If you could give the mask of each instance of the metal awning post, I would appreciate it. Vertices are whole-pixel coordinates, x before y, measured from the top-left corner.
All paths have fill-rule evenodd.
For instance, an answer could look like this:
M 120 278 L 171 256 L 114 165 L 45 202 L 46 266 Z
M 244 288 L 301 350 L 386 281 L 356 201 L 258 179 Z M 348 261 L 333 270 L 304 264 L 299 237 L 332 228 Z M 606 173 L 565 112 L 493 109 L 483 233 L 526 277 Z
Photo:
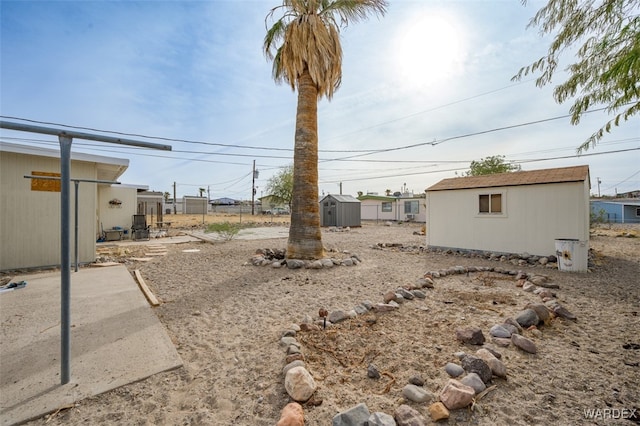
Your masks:
M 79 194 L 78 190 L 79 186 L 79 181 L 74 179 L 75 193 L 75 206 L 74 229 L 74 243 L 75 265 L 75 272 L 78 272 L 79 264 L 78 239 L 78 233 L 79 229 L 78 222 L 78 198 Z
M 0 128 L 12 130 L 53 135 L 58 136 L 60 146 L 61 192 L 61 324 L 61 385 L 67 384 L 70 380 L 70 329 L 71 325 L 70 316 L 70 234 L 70 191 L 71 147 L 73 138 L 103 142 L 116 144 L 171 151 L 171 146 L 157 144 L 141 141 L 73 131 L 4 121 L 0 119 Z
M 72 138 L 65 135 L 59 135 L 60 150 L 61 188 L 61 385 L 69 383 L 70 379 L 70 270 L 70 190 L 70 171 Z

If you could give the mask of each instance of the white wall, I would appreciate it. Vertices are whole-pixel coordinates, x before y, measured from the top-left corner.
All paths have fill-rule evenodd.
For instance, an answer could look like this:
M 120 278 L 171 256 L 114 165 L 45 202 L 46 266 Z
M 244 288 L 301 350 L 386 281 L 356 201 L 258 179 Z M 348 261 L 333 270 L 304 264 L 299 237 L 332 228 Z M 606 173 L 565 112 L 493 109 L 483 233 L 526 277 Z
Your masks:
M 588 182 L 579 182 L 476 189 L 468 189 L 441 191 L 428 191 L 427 196 L 428 216 L 427 229 L 427 246 L 443 247 L 511 253 L 526 252 L 537 255 L 549 255 L 555 253 L 555 239 L 576 239 L 587 242 L 589 238 L 589 193 Z M 503 213 L 499 215 L 487 214 L 478 214 L 478 198 L 480 194 L 495 193 L 503 193 Z
M 60 192 L 31 191 L 31 180 L 23 177 L 31 174 L 35 172 L 60 173 L 60 161 L 56 158 L 20 154 L 6 151 L 0 151 L 0 270 L 60 265 L 60 235 L 61 231 L 60 202 Z M 81 182 L 78 187 L 79 245 L 80 263 L 95 261 L 96 184 Z M 71 178 L 97 179 L 96 163 L 71 161 Z M 71 215 L 70 219 L 72 252 L 74 247 L 75 186 L 71 182 Z M 73 252 L 72 260 L 76 259 Z
M 374 199 L 365 199 L 361 200 L 361 220 L 404 221 L 407 221 L 407 214 L 405 214 L 404 205 L 405 201 L 417 201 L 419 206 L 418 214 L 415 217 L 414 221 L 424 223 L 426 220 L 426 198 L 396 198 L 388 200 L 392 205 L 392 211 L 388 212 L 382 212 L 382 200 Z
M 107 230 L 116 227 L 121 227 L 129 231 L 126 235 L 130 237 L 130 229 L 132 225 L 132 216 L 136 214 L 137 188 L 125 187 L 118 185 L 113 185 L 109 186 L 101 185 L 98 189 L 98 197 L 97 232 L 100 233 L 102 229 Z M 108 203 L 113 199 L 117 199 L 123 202 L 120 206 L 114 206 Z

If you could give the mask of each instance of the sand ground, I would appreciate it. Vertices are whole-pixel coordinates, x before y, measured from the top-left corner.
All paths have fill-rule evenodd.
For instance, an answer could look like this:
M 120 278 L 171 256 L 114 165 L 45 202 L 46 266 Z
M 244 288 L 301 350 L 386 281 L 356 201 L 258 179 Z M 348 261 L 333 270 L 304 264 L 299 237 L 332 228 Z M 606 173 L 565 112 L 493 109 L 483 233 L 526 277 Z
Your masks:
M 286 248 L 286 238 L 256 241 L 235 240 L 213 243 L 197 242 L 167 245 L 168 254 L 145 262 L 132 260 L 142 248 L 130 247 L 113 254 L 114 259 L 125 263 L 130 270 L 139 269 L 154 294 L 164 303 L 154 310 L 166 328 L 184 362 L 184 367 L 78 402 L 75 407 L 29 423 L 33 425 L 127 424 L 136 425 L 275 425 L 289 398 L 283 385 L 284 350 L 278 343 L 285 330 L 309 317 L 316 318 L 319 308 L 348 310 L 365 300 L 381 303 L 383 294 L 400 286 L 412 286 L 425 272 L 459 265 L 522 268 L 493 261 L 420 251 L 425 241 L 420 224 L 394 224 L 388 227 L 381 224 L 365 224 L 348 232 L 321 232 L 325 246 L 337 253 L 347 251 L 362 258 L 361 265 L 321 270 L 290 270 L 246 265 L 257 248 Z M 640 409 L 640 350 L 624 348 L 640 342 L 640 227 L 603 226 L 593 230 L 590 244 L 594 252 L 595 266 L 586 274 L 569 273 L 542 267 L 523 267 L 546 275 L 559 287 L 556 298 L 579 318 L 576 322 L 558 318 L 537 331 L 523 332 L 539 346 L 537 355 L 527 354 L 513 347 L 497 348 L 508 371 L 507 379 L 494 379 L 495 388 L 471 409 L 456 410 L 442 424 L 463 425 L 631 424 L 628 420 L 585 418 L 586 410 Z M 443 367 L 448 361 L 456 362 L 455 351 L 474 352 L 477 348 L 463 345 L 454 338 L 457 327 L 479 326 L 488 338 L 488 328 L 521 311 L 527 303 L 540 298 L 517 287 L 515 281 L 500 274 L 476 273 L 439 278 L 424 300 L 406 302 L 395 312 L 373 315 L 374 326 L 364 316 L 338 324 L 320 336 L 299 332 L 308 368 L 318 385 L 313 404 L 304 405 L 306 425 L 329 426 L 334 415 L 364 401 L 371 412 L 382 411 L 392 414 L 396 406 L 406 402 L 400 393 L 412 375 L 421 375 L 428 390 L 437 395 L 448 379 Z M 370 361 L 389 374 L 378 380 L 368 379 L 365 372 Z M 170 232 L 184 232 L 202 225 L 197 223 L 178 224 L 177 219 Z M 408 403 L 428 419 L 427 404 Z M 379 250 L 378 243 L 393 243 L 398 246 Z

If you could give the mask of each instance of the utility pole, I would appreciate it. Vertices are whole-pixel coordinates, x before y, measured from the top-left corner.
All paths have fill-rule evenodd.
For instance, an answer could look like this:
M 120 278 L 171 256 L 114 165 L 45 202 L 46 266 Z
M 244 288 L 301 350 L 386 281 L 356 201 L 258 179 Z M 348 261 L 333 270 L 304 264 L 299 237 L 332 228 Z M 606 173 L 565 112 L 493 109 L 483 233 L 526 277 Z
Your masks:
M 173 201 L 174 215 L 177 214 L 177 209 L 176 204 L 177 206 L 176 189 L 176 183 L 174 180 L 173 187 Z
M 342 182 L 339 183 L 339 189 L 340 187 L 339 191 L 339 194 L 342 195 Z
M 255 183 L 256 177 L 257 179 L 259 175 L 259 171 L 256 168 L 256 162 L 254 159 L 253 161 L 252 186 L 251 205 L 251 214 L 254 215 L 255 213 L 255 198 L 256 190 Z
M 600 191 L 600 187 L 601 181 L 599 177 L 597 177 L 598 193 L 598 197 L 600 198 L 601 196 Z

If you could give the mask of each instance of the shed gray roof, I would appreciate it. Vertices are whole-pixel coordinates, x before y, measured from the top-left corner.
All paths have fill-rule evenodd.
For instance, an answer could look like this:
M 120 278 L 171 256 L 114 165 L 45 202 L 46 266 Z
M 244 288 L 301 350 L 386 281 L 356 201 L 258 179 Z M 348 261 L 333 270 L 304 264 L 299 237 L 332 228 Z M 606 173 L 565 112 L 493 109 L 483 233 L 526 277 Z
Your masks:
M 329 194 L 324 197 L 320 200 L 322 201 L 327 198 L 329 197 L 333 198 L 337 201 L 339 202 L 350 203 L 360 203 L 360 200 L 350 195 L 341 195 Z
M 452 178 L 444 179 L 428 188 L 427 191 L 435 191 L 465 189 L 510 186 L 572 182 L 588 180 L 589 176 L 589 169 L 587 165 L 580 166 L 515 172 L 476 176 Z

